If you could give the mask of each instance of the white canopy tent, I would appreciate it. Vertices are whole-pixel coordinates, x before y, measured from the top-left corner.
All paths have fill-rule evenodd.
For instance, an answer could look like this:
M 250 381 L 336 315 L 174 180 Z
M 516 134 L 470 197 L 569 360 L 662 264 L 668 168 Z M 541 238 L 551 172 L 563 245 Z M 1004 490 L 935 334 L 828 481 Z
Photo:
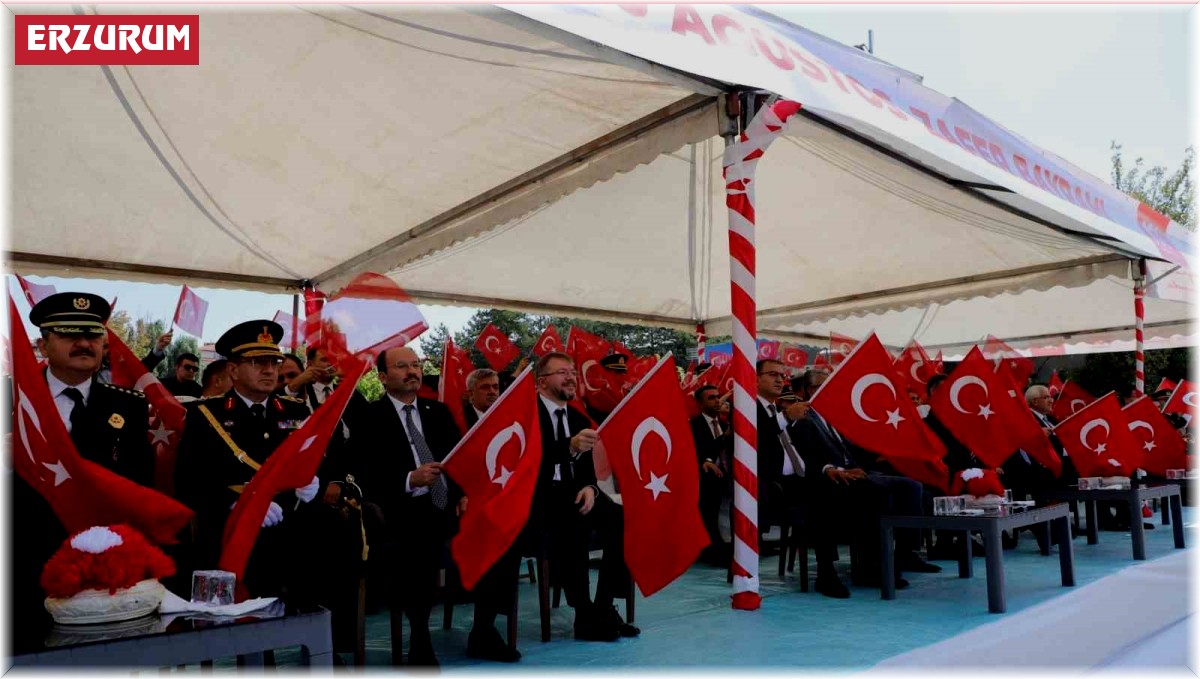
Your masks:
M 10 267 L 21 273 L 169 280 L 277 291 L 315 284 L 331 292 L 361 271 L 388 272 L 419 301 L 539 311 L 692 330 L 702 320 L 711 336 L 729 329 L 728 257 L 721 169 L 723 90 L 764 87 L 806 105 L 758 169 L 758 300 L 763 334 L 813 342 L 833 329 L 853 335 L 875 329 L 886 343 L 900 346 L 911 337 L 948 352 L 989 332 L 1013 341 L 1054 342 L 1118 333 L 1133 327 L 1130 258 L 1151 257 L 1186 265 L 1191 254 L 1177 224 L 1146 224 L 1135 202 L 951 100 L 920 86 L 919 77 L 755 11 L 705 5 L 690 10 L 712 34 L 734 35 L 728 20 L 787 49 L 794 59 L 788 73 L 766 68 L 735 41 L 708 41 L 672 30 L 671 6 L 652 6 L 641 16 L 613 7 L 419 8 L 412 7 L 103 7 L 100 13 L 174 12 L 201 15 L 200 67 L 12 68 L 13 189 Z M 1183 336 L 1192 317 L 1186 303 L 1147 300 L 1147 336 L 1151 342 Z M 983 149 L 998 145 L 1006 170 L 987 154 L 937 136 L 910 112 L 917 107 Z M 900 114 L 870 102 L 870 91 L 913 104 Z M 1047 175 L 1017 172 L 1016 152 Z M 14 6 L 16 12 L 55 13 L 69 8 Z

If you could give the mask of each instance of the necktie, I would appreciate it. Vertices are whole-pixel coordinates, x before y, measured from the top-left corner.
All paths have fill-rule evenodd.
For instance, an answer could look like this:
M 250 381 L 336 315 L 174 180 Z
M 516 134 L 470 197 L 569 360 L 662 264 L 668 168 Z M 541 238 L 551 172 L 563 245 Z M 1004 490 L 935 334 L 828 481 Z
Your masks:
M 327 399 L 332 388 L 328 385 L 321 384 L 317 386 L 317 400 L 318 404 L 323 404 Z
M 566 408 L 560 408 L 555 411 L 557 420 L 556 431 L 556 440 L 560 441 L 569 439 L 565 422 L 566 416 Z
M 849 453 L 844 441 L 836 430 L 817 414 L 815 414 L 816 420 L 827 433 L 832 440 L 837 444 L 836 447 L 843 457 L 843 466 L 847 468 L 857 467 Z
M 63 390 L 62 394 L 68 397 L 74 403 L 69 418 L 72 434 L 77 434 L 82 433 L 84 426 L 85 410 L 85 406 L 81 392 L 77 389 L 73 387 L 69 387 Z
M 265 419 L 265 406 L 262 404 L 254 404 L 250 406 L 251 414 L 257 419 Z
M 417 453 L 418 457 L 422 464 L 428 464 L 435 461 L 425 439 L 415 424 L 413 412 L 416 408 L 412 405 L 405 405 L 406 426 L 410 442 Z M 445 480 L 439 476 L 430 489 L 431 498 L 435 506 L 440 509 L 444 509 L 448 501 L 448 491 Z
M 795 449 L 789 435 L 787 433 L 786 428 L 779 428 L 777 434 L 781 445 L 791 462 L 797 476 L 805 476 L 805 465 Z M 778 427 L 777 411 L 773 404 L 769 410 L 773 419 Z
M 721 432 L 720 427 L 716 419 L 714 419 L 711 421 L 714 438 L 718 438 L 721 436 Z

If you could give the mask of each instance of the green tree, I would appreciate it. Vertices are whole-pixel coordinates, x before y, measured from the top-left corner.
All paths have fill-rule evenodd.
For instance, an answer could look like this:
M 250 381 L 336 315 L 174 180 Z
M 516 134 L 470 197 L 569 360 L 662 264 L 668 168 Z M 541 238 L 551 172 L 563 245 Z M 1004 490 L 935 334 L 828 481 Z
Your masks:
M 356 386 L 357 391 L 365 397 L 369 401 L 374 401 L 383 396 L 384 388 L 379 379 L 378 373 L 373 367 L 361 378 Z
M 175 337 L 173 341 L 166 349 L 164 359 L 156 366 L 154 371 L 157 377 L 162 378 L 174 374 L 176 357 L 183 353 L 190 353 L 200 358 L 200 348 L 199 341 L 194 337 L 188 336 Z M 156 336 L 153 341 L 158 341 Z M 201 370 L 205 367 L 201 364 Z M 145 354 L 137 354 L 141 356 Z
M 1100 397 L 1112 390 L 1125 399 L 1132 394 L 1135 376 L 1135 361 L 1133 352 L 1109 352 L 1088 355 L 1082 367 L 1076 370 L 1066 372 L 1064 379 L 1070 378 L 1094 396 Z M 1180 349 L 1145 351 L 1145 389 L 1150 392 L 1164 378 L 1177 382 L 1188 377 L 1189 349 Z
M 1113 140 L 1110 148 L 1113 152 L 1111 174 L 1113 186 L 1131 196 L 1190 230 L 1194 232 L 1196 228 L 1195 214 L 1192 209 L 1194 194 L 1192 176 L 1194 161 L 1194 150 L 1191 146 L 1185 150 L 1182 165 L 1173 172 L 1162 166 L 1145 168 L 1143 158 L 1139 157 L 1134 160 L 1132 167 L 1127 167 L 1122 154 L 1122 146 Z
M 126 310 L 119 310 L 109 319 L 108 326 L 132 351 L 139 358 L 146 356 L 165 330 L 166 323 L 162 320 L 152 320 L 148 317 L 133 320 Z

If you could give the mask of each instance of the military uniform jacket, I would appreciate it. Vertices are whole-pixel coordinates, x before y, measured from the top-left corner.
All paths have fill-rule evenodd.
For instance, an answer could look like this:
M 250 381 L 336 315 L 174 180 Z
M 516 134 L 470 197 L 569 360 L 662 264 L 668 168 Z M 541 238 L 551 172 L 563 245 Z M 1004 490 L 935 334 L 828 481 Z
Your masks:
M 154 485 L 155 456 L 148 437 L 148 420 L 149 408 L 145 396 L 140 392 L 104 383 L 93 377 L 82 426 L 72 430 L 71 438 L 82 456 L 142 485 L 150 487 Z
M 188 411 L 184 434 L 178 446 L 175 481 L 178 498 L 197 513 L 198 541 L 219 544 L 225 521 L 242 488 L 252 479 L 256 471 L 254 467 L 238 459 L 237 454 L 200 410 L 206 408 L 234 444 L 260 467 L 279 446 L 311 414 L 303 402 L 288 397 L 270 396 L 265 403 L 265 418 L 257 418 L 233 389 L 223 396 L 190 402 L 185 406 Z M 289 490 L 275 499 L 287 516 L 296 506 L 296 495 Z

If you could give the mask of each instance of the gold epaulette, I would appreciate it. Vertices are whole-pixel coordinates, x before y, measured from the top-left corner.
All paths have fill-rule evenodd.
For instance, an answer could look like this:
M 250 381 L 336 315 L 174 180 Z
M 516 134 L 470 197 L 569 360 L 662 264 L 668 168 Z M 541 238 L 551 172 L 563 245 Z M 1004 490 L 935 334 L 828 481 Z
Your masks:
M 100 385 L 119 392 L 129 394 L 141 398 L 146 398 L 144 393 L 140 391 L 129 389 L 108 383 L 104 382 L 96 382 Z
M 299 398 L 286 395 L 278 395 L 277 398 L 288 401 L 296 403 L 303 405 L 307 405 L 306 401 Z
M 252 458 L 244 451 L 237 446 L 226 431 L 211 413 L 205 405 L 201 405 L 197 408 L 205 417 L 221 438 L 229 447 L 237 460 L 250 467 L 256 472 L 260 469 L 261 465 Z

